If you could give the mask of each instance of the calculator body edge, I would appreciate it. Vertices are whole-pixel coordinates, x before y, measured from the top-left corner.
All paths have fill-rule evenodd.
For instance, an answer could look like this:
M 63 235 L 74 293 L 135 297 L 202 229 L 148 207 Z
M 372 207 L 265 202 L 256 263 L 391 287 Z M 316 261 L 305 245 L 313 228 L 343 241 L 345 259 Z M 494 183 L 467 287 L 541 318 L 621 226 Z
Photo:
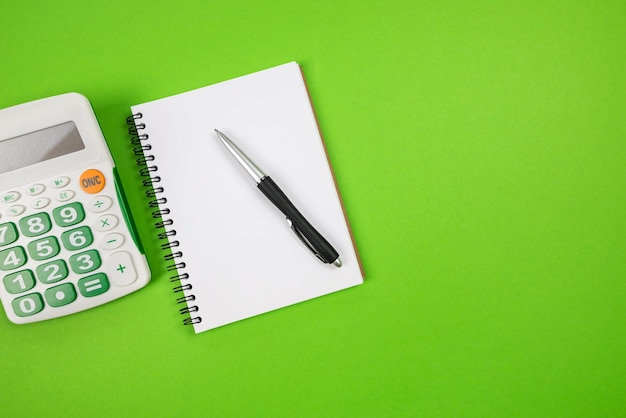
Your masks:
M 61 317 L 107 303 L 144 287 L 150 281 L 150 270 L 123 194 L 115 165 L 89 101 L 79 93 L 69 93 L 11 107 L 0 111 L 0 297 L 7 316 L 12 322 L 20 324 Z

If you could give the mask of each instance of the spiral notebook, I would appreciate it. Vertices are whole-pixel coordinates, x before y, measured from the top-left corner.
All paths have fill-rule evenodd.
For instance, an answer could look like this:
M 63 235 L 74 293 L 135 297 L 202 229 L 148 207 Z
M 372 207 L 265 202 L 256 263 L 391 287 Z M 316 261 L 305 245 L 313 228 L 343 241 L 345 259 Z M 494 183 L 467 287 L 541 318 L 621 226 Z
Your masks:
M 143 154 L 139 160 L 155 218 L 159 218 L 157 226 L 173 281 L 179 282 L 175 289 L 186 324 L 191 324 L 197 333 L 361 284 L 363 274 L 300 67 L 293 62 L 216 84 L 131 107 L 133 115 L 129 120 L 137 154 Z M 282 214 L 256 189 L 255 184 L 215 136 L 214 128 L 224 132 L 249 154 L 281 187 L 303 214 L 338 251 L 343 263 L 341 268 L 320 262 L 294 235 Z

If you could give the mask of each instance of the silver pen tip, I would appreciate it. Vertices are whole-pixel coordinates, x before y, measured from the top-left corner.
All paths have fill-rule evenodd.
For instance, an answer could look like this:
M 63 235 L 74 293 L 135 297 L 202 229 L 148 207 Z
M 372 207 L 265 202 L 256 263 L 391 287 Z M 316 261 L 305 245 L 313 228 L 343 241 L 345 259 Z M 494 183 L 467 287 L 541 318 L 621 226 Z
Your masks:
M 342 262 L 341 262 L 340 258 L 337 258 L 333 263 L 337 268 L 338 266 L 338 268 L 342 266 Z

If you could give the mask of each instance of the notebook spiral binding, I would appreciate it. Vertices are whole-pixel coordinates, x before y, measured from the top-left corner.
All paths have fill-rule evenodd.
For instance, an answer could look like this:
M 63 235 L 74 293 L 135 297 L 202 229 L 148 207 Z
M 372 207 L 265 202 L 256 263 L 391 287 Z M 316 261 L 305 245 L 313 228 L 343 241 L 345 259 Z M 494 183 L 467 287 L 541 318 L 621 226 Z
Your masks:
M 176 248 L 180 246 L 179 241 L 172 237 L 176 237 L 176 230 L 172 228 L 174 221 L 166 216 L 170 216 L 170 210 L 164 207 L 167 201 L 164 188 L 159 185 L 162 179 L 158 175 L 158 167 L 155 162 L 155 156 L 150 154 L 152 147 L 149 142 L 149 135 L 145 132 L 146 126 L 141 120 L 143 116 L 140 112 L 127 117 L 128 131 L 130 135 L 134 153 L 137 157 L 137 164 L 140 168 L 139 172 L 143 179 L 142 183 L 146 190 L 146 195 L 149 200 L 148 206 L 153 209 L 152 217 L 157 220 L 154 227 L 158 230 L 157 237 L 160 241 L 164 241 L 161 245 L 161 249 L 165 252 L 164 259 L 168 262 L 167 271 L 173 273 L 169 281 L 179 283 L 172 289 L 176 295 L 192 290 L 192 286 L 188 281 L 190 277 L 184 270 L 186 266 L 183 260 L 183 253 Z M 176 303 L 187 305 L 180 309 L 180 315 L 190 315 L 182 321 L 184 325 L 191 325 L 199 323 L 203 320 L 196 314 L 199 310 L 198 306 L 192 304 L 196 297 L 192 294 L 184 294 L 177 297 Z

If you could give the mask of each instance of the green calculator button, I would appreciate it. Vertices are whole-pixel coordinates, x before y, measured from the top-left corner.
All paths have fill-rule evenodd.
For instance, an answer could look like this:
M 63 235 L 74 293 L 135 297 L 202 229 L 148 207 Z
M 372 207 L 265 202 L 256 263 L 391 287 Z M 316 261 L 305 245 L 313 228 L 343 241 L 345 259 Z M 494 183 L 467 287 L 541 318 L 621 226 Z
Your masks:
M 38 313 L 43 310 L 44 306 L 42 298 L 39 293 L 34 293 L 17 298 L 12 301 L 12 306 L 14 311 L 17 316 L 24 317 L 30 316 Z
M 60 253 L 60 249 L 58 241 L 53 235 L 49 237 L 43 238 L 32 242 L 27 245 L 28 252 L 31 258 L 38 261 L 45 260 L 55 256 Z
M 40 282 L 45 284 L 54 283 L 64 279 L 68 277 L 68 269 L 66 263 L 62 260 L 56 260 L 51 262 L 41 265 L 37 267 L 35 272 L 37 277 Z
M 61 240 L 64 247 L 68 250 L 72 251 L 81 249 L 87 247 L 93 243 L 93 237 L 90 227 L 85 226 L 68 231 L 64 232 L 61 236 Z
M 85 213 L 82 204 L 78 202 L 74 202 L 54 209 L 52 213 L 54 220 L 56 224 L 62 227 L 66 227 L 74 225 L 83 221 L 85 217 Z
M 4 271 L 8 271 L 13 270 L 22 266 L 27 262 L 27 257 L 23 247 L 17 246 L 19 247 L 14 247 L 4 250 L 0 251 L 0 270 Z
M 69 259 L 70 266 L 73 272 L 78 274 L 87 273 L 99 268 L 101 264 L 101 260 L 99 254 L 96 250 L 91 250 L 71 256 Z
M 49 288 L 44 292 L 44 296 L 46 301 L 50 306 L 54 307 L 58 307 L 66 305 L 76 300 L 77 295 L 76 291 L 74 287 L 71 283 L 65 283 L 60 285 Z
M 18 272 L 7 275 L 3 279 L 3 283 L 6 290 L 10 293 L 14 294 L 18 294 L 29 290 L 33 288 L 36 284 L 34 276 L 32 270 L 24 270 Z
M 109 282 L 106 275 L 103 273 L 99 273 L 94 275 L 93 275 L 80 279 L 77 283 L 80 294 L 86 297 L 91 297 L 99 295 L 106 292 L 109 288 Z
M 39 213 L 37 214 L 31 215 L 23 218 L 19 220 L 19 225 L 20 229 L 25 236 L 29 237 L 33 237 L 41 235 L 47 232 L 51 229 L 52 224 L 49 215 L 46 213 Z
M 0 224 L 0 247 L 10 244 L 16 241 L 18 237 L 17 229 L 14 223 L 9 222 L 9 223 Z

